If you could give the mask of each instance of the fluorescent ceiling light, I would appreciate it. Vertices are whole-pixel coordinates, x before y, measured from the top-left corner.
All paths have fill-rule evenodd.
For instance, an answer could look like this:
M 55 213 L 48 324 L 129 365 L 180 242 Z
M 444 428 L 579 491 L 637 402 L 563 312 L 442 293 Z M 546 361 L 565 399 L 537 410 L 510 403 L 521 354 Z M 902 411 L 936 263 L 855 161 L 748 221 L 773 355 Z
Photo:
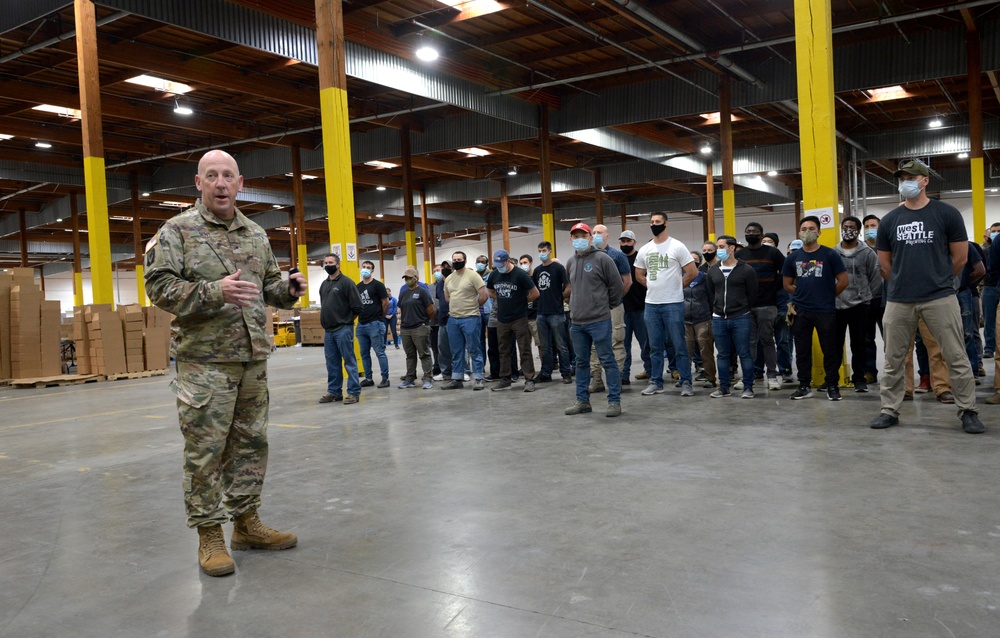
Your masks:
M 509 169 L 507 173 L 510 176 L 514 176 L 518 174 L 518 170 L 516 166 L 514 166 Z
M 141 195 L 141 197 L 148 197 L 152 194 L 149 192 L 143 192 Z
M 38 148 L 47 149 L 52 148 L 52 144 L 47 142 L 39 141 L 34 144 Z
M 193 87 L 183 83 L 168 80 L 148 75 L 140 75 L 127 80 L 126 82 L 151 88 L 159 91 L 183 95 L 193 90 Z
M 378 218 L 383 218 L 384 216 L 384 214 L 382 213 L 376 213 L 375 217 Z
M 5 134 L 0 134 L 0 141 L 4 141 L 12 139 L 15 136 L 11 135 Z
M 482 204 L 483 202 L 483 200 L 479 199 L 477 199 L 473 201 L 475 202 L 473 203 L 478 204 Z
M 58 223 L 62 222 L 64 220 L 61 218 L 57 218 L 55 221 Z
M 778 175 L 778 172 L 774 170 L 768 171 L 768 176 L 773 177 Z
M 50 105 L 46 104 L 42 104 L 31 108 L 34 110 L 52 113 L 64 117 L 75 119 L 82 119 L 82 113 L 79 109 L 75 109 Z
M 182 104 L 175 99 L 175 104 L 174 113 L 181 115 L 192 115 L 194 112 L 192 108 L 186 104 Z
M 188 207 L 192 204 L 186 202 L 170 201 L 162 201 L 158 205 L 167 207 L 182 208 Z
M 133 221 L 133 217 L 127 216 L 110 216 L 109 219 L 112 220 L 120 221 L 131 222 Z
M 288 232 L 291 230 L 290 227 L 284 226 L 279 227 L 275 228 L 275 230 L 280 231 L 284 231 Z
M 700 152 L 703 154 L 707 155 L 712 153 L 712 147 L 707 144 L 702 147 L 701 146 Z
M 393 163 L 379 160 L 374 160 L 372 161 L 365 162 L 365 165 L 380 169 L 390 169 L 398 167 L 398 165 Z
M 319 179 L 320 177 L 304 173 L 301 176 L 302 181 L 309 180 Z M 294 177 L 293 173 L 290 172 L 285 174 L 285 176 L 290 177 Z
M 489 150 L 477 147 L 469 147 L 467 148 L 463 148 L 457 149 L 458 152 L 467 154 L 467 155 L 480 157 L 492 154 Z
M 869 102 L 876 102 L 892 100 L 910 97 L 909 93 L 899 85 L 871 89 L 865 92 L 869 97 Z
M 959 153 L 957 157 L 960 159 L 967 159 L 969 155 L 965 152 L 961 152 L 963 153 Z
M 432 47 L 425 45 L 416 50 L 415 54 L 418 59 L 427 62 L 435 61 L 439 56 L 439 52 Z
M 276 209 L 280 209 L 284 207 L 280 204 L 272 204 L 272 208 Z
M 939 128 L 943 125 L 940 119 L 935 118 L 935 119 L 929 122 L 928 126 L 931 128 Z
M 378 186 L 377 185 L 376 190 L 381 192 L 386 190 L 386 187 L 384 186 Z

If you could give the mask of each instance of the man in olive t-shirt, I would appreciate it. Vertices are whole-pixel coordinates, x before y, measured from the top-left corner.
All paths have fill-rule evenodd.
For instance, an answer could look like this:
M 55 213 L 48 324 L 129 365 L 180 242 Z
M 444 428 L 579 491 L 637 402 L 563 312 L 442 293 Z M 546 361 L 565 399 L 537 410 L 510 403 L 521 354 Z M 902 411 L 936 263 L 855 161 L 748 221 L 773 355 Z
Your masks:
M 467 348 L 472 361 L 472 376 L 474 380 L 473 390 L 484 390 L 484 362 L 482 350 L 480 308 L 488 299 L 485 283 L 480 275 L 466 266 L 467 258 L 465 252 L 457 251 L 452 255 L 453 272 L 444 282 L 445 296 L 449 306 L 448 336 L 452 351 L 452 381 L 441 388 L 447 390 L 462 388 L 465 371 L 465 353 Z

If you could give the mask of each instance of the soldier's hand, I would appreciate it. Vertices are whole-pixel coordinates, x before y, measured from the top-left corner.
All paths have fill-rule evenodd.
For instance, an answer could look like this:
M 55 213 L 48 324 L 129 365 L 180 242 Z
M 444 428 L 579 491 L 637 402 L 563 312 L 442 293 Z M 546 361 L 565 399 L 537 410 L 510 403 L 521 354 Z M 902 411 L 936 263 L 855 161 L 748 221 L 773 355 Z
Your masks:
M 305 295 L 307 291 L 307 282 L 304 275 L 301 272 L 289 273 L 289 279 L 299 282 L 297 286 L 289 286 L 290 294 L 294 297 L 301 297 Z
M 241 270 L 237 270 L 236 272 L 221 279 L 224 302 L 240 306 L 249 306 L 260 297 L 260 291 L 254 282 L 240 281 Z

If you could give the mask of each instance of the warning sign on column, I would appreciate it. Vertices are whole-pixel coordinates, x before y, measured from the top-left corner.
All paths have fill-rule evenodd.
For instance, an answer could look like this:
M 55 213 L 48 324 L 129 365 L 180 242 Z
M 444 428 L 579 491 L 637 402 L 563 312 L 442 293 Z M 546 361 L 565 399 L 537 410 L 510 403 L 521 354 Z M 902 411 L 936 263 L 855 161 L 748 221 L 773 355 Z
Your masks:
M 356 244 L 352 243 L 347 243 L 346 246 L 347 255 L 346 259 L 349 261 L 353 261 L 357 260 L 357 248 Z

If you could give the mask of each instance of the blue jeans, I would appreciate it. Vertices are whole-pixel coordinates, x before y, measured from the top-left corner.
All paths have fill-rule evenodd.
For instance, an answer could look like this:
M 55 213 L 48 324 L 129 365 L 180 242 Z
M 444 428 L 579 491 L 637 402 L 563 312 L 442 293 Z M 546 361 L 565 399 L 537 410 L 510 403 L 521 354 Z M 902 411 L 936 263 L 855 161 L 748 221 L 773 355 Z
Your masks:
M 567 378 L 572 372 L 572 365 L 568 348 L 565 341 L 565 328 L 566 320 L 565 313 L 561 312 L 557 314 L 537 315 L 536 324 L 542 351 L 540 375 L 549 377 L 553 373 L 555 362 L 555 356 L 558 355 L 559 368 L 562 376 Z
M 643 371 L 649 375 L 651 368 L 650 347 L 644 317 L 644 311 L 625 312 L 625 330 L 624 345 L 626 354 L 622 372 L 624 378 L 630 378 L 632 358 L 631 342 L 634 335 L 641 348 L 641 357 L 643 364 Z
M 477 379 L 484 379 L 484 361 L 481 347 L 482 331 L 481 317 L 477 316 L 460 318 L 449 317 L 447 327 L 449 343 L 451 347 L 452 357 L 452 380 L 463 381 L 465 372 L 465 354 L 467 349 L 471 357 L 472 369 L 472 378 Z
M 397 329 L 398 315 L 393 315 L 388 321 L 388 326 L 391 332 L 392 338 L 392 342 L 397 348 L 400 344 L 400 340 Z
M 367 380 L 373 380 L 373 372 L 371 356 L 371 349 L 374 349 L 379 364 L 382 381 L 388 380 L 389 376 L 388 360 L 385 351 L 385 340 L 386 324 L 382 321 L 376 320 L 371 322 L 357 325 L 356 332 L 362 359 L 364 375 Z
M 998 304 L 1000 301 L 1000 290 L 995 286 L 988 286 L 984 285 L 981 295 L 982 310 L 984 325 L 984 356 L 994 355 L 996 348 L 996 331 L 995 326 Z
M 687 349 L 684 319 L 684 302 L 663 304 L 645 304 L 644 318 L 649 342 L 651 365 L 651 382 L 659 386 L 663 386 L 664 351 L 666 342 L 669 338 L 676 360 L 676 366 L 682 382 L 690 383 L 692 379 L 690 357 Z
M 343 377 L 342 366 L 347 372 L 347 391 L 349 395 L 359 396 L 361 392 L 356 358 L 354 350 L 354 330 L 353 326 L 343 326 L 332 331 L 325 331 L 324 348 L 328 379 L 328 393 L 339 398 L 343 395 Z
M 730 318 L 712 317 L 712 326 L 717 352 L 717 372 L 720 389 L 728 390 L 730 386 L 730 368 L 731 346 L 735 347 L 736 352 L 740 360 L 740 366 L 743 377 L 744 389 L 752 389 L 755 377 L 750 345 L 752 325 L 750 312 L 738 317 Z
M 621 375 L 614 357 L 612 342 L 612 320 L 608 320 L 585 324 L 572 323 L 570 327 L 570 336 L 572 340 L 575 354 L 576 378 L 576 397 L 578 402 L 589 402 L 590 395 L 588 387 L 591 379 L 590 364 L 591 346 L 596 351 L 606 377 L 609 404 L 621 402 Z
M 964 343 L 974 377 L 977 376 L 977 370 L 979 366 L 979 359 L 974 337 L 974 331 L 978 329 L 974 324 L 974 316 L 973 307 L 974 299 L 971 290 L 966 289 L 958 292 L 957 296 L 961 312 L 964 335 Z

